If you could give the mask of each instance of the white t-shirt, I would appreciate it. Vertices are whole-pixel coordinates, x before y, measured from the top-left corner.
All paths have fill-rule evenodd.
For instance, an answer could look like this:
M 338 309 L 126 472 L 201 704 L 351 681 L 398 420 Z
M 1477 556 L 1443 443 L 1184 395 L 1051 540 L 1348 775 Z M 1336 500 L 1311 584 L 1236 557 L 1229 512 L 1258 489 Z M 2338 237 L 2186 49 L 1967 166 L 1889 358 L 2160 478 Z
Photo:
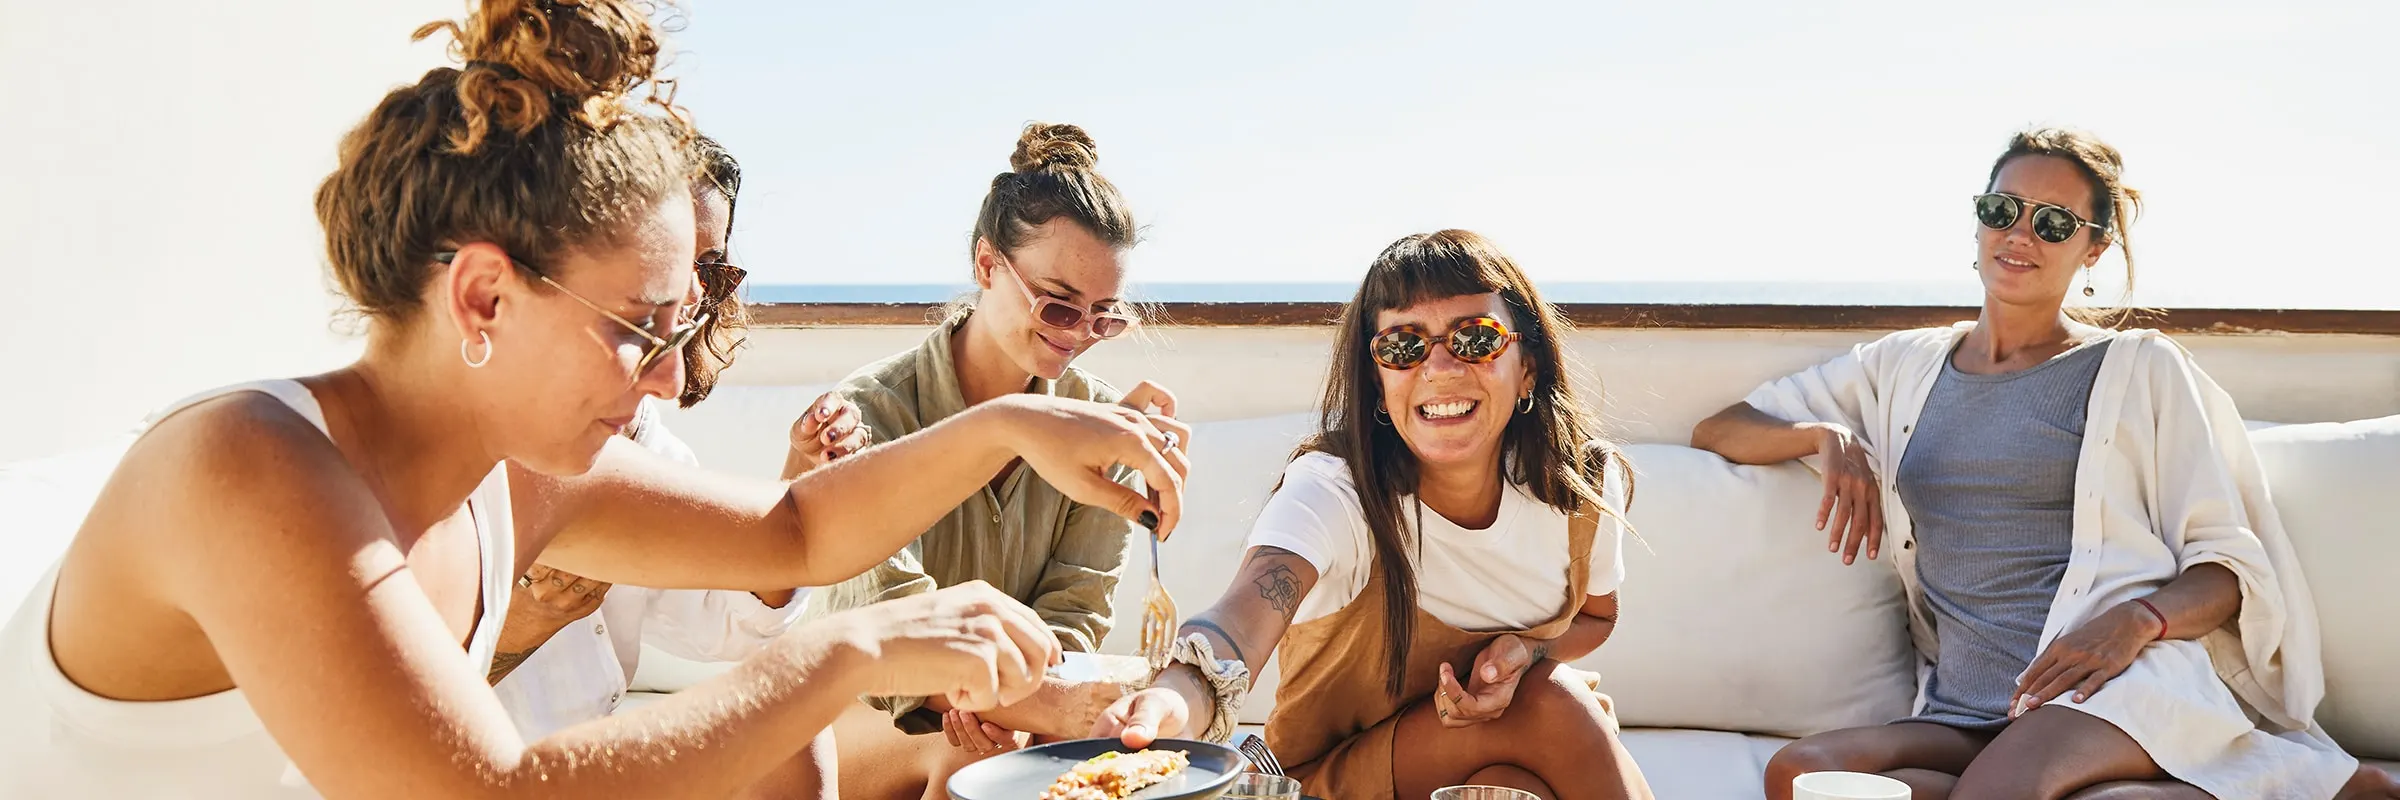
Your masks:
M 1422 520 L 1422 546 L 1417 568 L 1420 607 L 1445 623 L 1469 631 L 1518 630 L 1533 627 L 1558 617 L 1567 588 L 1569 517 L 1511 483 L 1503 493 L 1499 514 L 1490 528 L 1466 530 L 1409 497 L 1401 498 L 1404 525 Z M 1298 555 L 1317 569 L 1320 579 L 1303 600 L 1293 624 L 1325 617 L 1348 605 L 1362 593 L 1374 568 L 1372 539 L 1345 460 L 1325 453 L 1308 453 L 1287 465 L 1282 486 L 1265 504 L 1249 538 L 1248 547 L 1275 546 Z M 1599 597 L 1614 592 L 1623 580 L 1621 522 L 1603 515 L 1594 538 L 1586 594 Z M 1623 509 L 1622 469 L 1612 464 L 1604 476 L 1603 499 L 1613 508 Z

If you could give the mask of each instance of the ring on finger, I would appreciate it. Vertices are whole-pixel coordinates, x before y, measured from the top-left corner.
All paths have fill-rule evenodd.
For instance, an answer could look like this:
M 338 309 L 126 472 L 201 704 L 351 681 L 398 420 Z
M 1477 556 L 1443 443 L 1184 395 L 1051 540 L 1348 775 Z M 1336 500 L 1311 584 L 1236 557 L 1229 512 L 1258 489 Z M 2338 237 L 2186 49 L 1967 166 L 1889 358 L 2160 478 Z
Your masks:
M 1180 442 L 1178 434 L 1175 431 L 1170 430 L 1161 432 L 1166 441 L 1161 451 L 1168 450 L 1173 450 L 1177 448 Z

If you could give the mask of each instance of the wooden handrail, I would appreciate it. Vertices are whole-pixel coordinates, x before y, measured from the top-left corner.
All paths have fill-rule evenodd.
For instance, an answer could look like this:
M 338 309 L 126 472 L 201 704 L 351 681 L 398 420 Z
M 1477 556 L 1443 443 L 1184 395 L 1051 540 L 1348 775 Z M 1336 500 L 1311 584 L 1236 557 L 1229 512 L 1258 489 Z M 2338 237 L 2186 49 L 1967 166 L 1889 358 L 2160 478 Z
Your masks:
M 1620 329 L 1763 330 L 1897 330 L 1947 324 L 1977 316 L 1974 307 L 1912 306 L 1735 305 L 1566 303 L 1559 306 L 1578 327 Z M 2149 327 L 2172 333 L 2254 334 L 2290 333 L 2400 336 L 2400 310 L 2263 309 L 2192 309 L 2139 310 L 2120 327 Z M 1340 302 L 1180 302 L 1157 304 L 1150 324 L 1203 327 L 1328 325 L 1338 317 Z M 934 321 L 943 306 L 931 303 L 771 303 L 750 305 L 753 324 L 760 327 L 802 327 L 924 325 Z

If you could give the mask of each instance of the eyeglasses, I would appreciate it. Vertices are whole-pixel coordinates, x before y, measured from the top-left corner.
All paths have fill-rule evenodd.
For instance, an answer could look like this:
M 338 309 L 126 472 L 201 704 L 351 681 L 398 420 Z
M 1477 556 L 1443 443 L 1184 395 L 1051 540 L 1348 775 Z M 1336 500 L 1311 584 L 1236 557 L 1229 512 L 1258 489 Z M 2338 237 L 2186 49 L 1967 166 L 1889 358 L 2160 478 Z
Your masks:
M 1045 325 L 1064 330 L 1075 330 L 1083 326 L 1088 315 L 1093 336 L 1100 339 L 1111 339 L 1121 335 L 1139 323 L 1136 317 L 1112 311 L 1091 312 L 1056 298 L 1043 295 L 1036 295 L 1010 262 L 1004 259 L 999 263 L 1013 274 L 1015 282 L 1031 304 L 1032 315 Z
M 720 259 L 695 261 L 695 268 L 701 280 L 704 296 L 712 301 L 730 299 L 746 277 L 746 270 L 720 258 Z
M 1975 212 L 1980 224 L 1994 230 L 2007 230 L 2015 225 L 2029 205 L 2032 209 L 2032 230 L 2044 242 L 2059 243 L 2069 240 L 2084 227 L 2094 228 L 2106 235 L 2108 228 L 2085 220 L 2071 210 L 2064 207 L 2004 193 L 1992 192 L 1975 196 Z
M 1440 340 L 1459 361 L 1479 364 L 1499 358 L 1520 335 L 1509 331 L 1503 323 L 1491 317 L 1478 317 L 1462 321 Z M 1370 355 L 1383 368 L 1401 371 L 1413 369 L 1429 360 L 1433 341 L 1422 327 L 1404 324 L 1380 331 L 1370 342 Z
M 633 376 L 636 383 L 662 361 L 667 354 L 677 351 L 690 341 L 714 315 L 705 313 L 679 324 L 664 337 L 654 334 L 644 327 L 582 296 L 513 257 L 511 263 L 534 274 L 544 283 L 648 341 L 649 347 L 635 364 Z M 456 256 L 455 250 L 435 253 L 434 260 L 445 265 L 452 263 Z

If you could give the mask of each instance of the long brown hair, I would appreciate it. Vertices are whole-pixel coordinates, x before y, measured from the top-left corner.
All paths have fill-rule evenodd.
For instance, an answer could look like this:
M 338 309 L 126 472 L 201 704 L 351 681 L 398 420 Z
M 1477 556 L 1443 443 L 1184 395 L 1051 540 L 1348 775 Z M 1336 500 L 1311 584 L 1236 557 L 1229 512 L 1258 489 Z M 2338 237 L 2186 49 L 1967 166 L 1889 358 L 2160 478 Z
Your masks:
M 713 390 L 723 370 L 730 367 L 738 349 L 745 344 L 748 319 L 746 306 L 737 295 L 737 287 L 728 284 L 706 285 L 695 313 L 710 315 L 709 320 L 685 347 L 686 383 L 678 400 L 681 407 L 689 408 L 705 399 Z M 712 191 L 726 200 L 726 243 L 730 244 L 741 185 L 741 169 L 738 161 L 716 139 L 695 134 L 692 143 L 692 155 L 699 172 L 691 187 L 695 198 Z
M 560 256 L 585 246 L 609 245 L 667 199 L 688 197 L 692 175 L 680 113 L 659 96 L 660 39 L 649 16 L 656 4 L 639 0 L 481 0 L 464 20 L 435 22 L 416 30 L 416 39 L 447 32 L 463 68 L 433 68 L 416 83 L 393 89 L 340 143 L 337 169 L 322 182 L 314 198 L 334 278 L 351 303 L 373 321 L 404 324 L 421 308 L 424 287 L 436 273 L 433 255 L 468 241 L 492 241 L 530 270 L 558 263 Z M 652 89 L 647 99 L 666 114 L 640 113 L 630 94 L 645 83 Z
M 1385 626 L 1390 648 L 1385 690 L 1396 699 L 1403 690 L 1418 593 L 1413 556 L 1422 529 L 1404 518 L 1403 498 L 1416 493 L 1419 463 L 1395 427 L 1378 419 L 1384 406 L 1377 364 L 1368 353 L 1378 313 L 1454 296 L 1499 293 L 1531 375 L 1532 411 L 1514 415 L 1501 435 L 1502 479 L 1521 486 L 1541 502 L 1568 514 L 1599 514 L 1622 519 L 1603 499 L 1606 466 L 1623 455 L 1603 437 L 1597 416 L 1577 398 L 1563 344 L 1573 325 L 1557 308 L 1545 302 L 1521 270 L 1486 237 L 1456 229 L 1405 237 L 1387 247 L 1369 268 L 1354 299 L 1343 310 L 1322 403 L 1320 427 L 1293 454 L 1323 452 L 1346 460 L 1367 523 L 1386 592 Z
M 2088 324 L 2112 326 L 2126 318 L 2133 309 L 2126 307 L 2135 286 L 2134 254 L 2130 243 L 2130 227 L 2142 211 L 2142 195 L 2123 182 L 2124 163 L 2120 151 L 2088 132 L 2071 128 L 2034 128 L 2013 134 L 2003 153 L 1993 162 L 1985 191 L 1991 191 L 2001 170 L 2012 160 L 2027 156 L 2046 156 L 2062 159 L 2076 166 L 2091 185 L 2092 223 L 2102 227 L 2104 244 L 2115 244 L 2125 264 L 2125 288 L 2115 302 L 2106 307 L 2068 309 L 2069 317 Z

